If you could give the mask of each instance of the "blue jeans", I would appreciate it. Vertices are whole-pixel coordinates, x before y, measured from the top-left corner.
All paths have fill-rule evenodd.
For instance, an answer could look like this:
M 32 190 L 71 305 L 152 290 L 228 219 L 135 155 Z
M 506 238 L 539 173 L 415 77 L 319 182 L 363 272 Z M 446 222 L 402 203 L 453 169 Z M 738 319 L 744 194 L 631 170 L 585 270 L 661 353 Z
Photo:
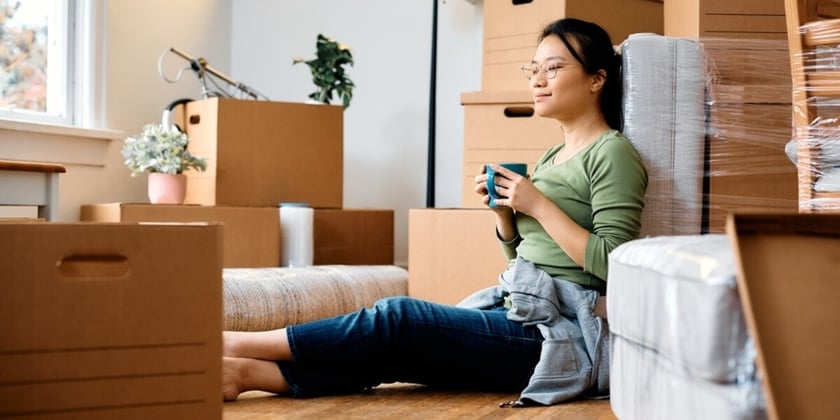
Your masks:
M 518 392 L 524 389 L 540 356 L 542 336 L 536 327 L 523 325 L 506 319 L 506 308 L 500 307 L 486 310 L 470 309 L 438 304 L 406 297 L 394 297 L 380 300 L 372 307 L 353 313 L 288 327 L 287 334 L 294 361 L 277 362 L 295 397 L 302 397 L 359 392 L 383 383 L 406 382 L 449 388 L 511 392 Z

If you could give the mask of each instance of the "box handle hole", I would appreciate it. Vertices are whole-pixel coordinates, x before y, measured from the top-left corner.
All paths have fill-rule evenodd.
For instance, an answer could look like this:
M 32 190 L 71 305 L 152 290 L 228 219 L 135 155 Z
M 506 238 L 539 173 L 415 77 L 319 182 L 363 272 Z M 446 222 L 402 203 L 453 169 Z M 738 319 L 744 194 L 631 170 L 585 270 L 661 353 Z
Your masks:
M 120 255 L 113 255 L 104 254 L 100 255 L 74 255 L 66 256 L 57 263 L 58 272 L 64 277 L 69 280 L 118 280 L 127 278 L 129 273 L 129 263 L 127 257 Z
M 525 4 L 531 3 L 534 1 L 532 0 L 512 0 L 512 4 L 515 6 Z
M 190 115 L 188 120 L 191 125 L 196 125 L 200 123 L 200 115 Z
M 533 107 L 527 106 L 514 106 L 510 107 L 505 107 L 504 112 L 504 116 L 511 118 L 528 118 L 533 116 L 534 111 Z

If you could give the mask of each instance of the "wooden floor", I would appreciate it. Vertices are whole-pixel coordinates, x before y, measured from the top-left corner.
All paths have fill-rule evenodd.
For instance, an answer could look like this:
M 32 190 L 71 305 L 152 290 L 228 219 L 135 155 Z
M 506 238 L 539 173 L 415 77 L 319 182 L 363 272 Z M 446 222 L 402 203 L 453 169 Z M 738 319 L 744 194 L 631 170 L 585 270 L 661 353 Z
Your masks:
M 236 402 L 223 403 L 223 420 L 254 419 L 320 419 L 324 418 L 407 419 L 536 419 L 555 418 L 567 420 L 616 420 L 608 400 L 591 400 L 570 402 L 549 407 L 499 408 L 498 403 L 517 399 L 517 394 L 505 394 L 441 391 L 434 391 L 410 384 L 392 384 L 381 386 L 368 393 L 346 396 L 294 399 L 256 391 L 243 393 Z

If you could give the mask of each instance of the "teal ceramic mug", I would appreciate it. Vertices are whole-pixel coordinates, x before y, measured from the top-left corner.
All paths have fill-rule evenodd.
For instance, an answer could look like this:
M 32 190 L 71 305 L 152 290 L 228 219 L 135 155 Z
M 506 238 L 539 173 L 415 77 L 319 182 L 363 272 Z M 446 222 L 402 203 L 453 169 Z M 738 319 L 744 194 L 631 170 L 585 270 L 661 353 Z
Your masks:
M 507 198 L 507 197 L 499 195 L 496 189 L 495 181 L 497 176 L 504 177 L 500 174 L 497 174 L 492 168 L 490 164 L 486 164 L 485 169 L 487 176 L 487 180 L 486 184 L 490 198 L 489 207 L 504 207 L 502 206 L 498 206 L 493 202 L 497 199 L 502 198 Z M 522 176 L 527 176 L 527 163 L 499 163 L 498 165 L 510 170 Z

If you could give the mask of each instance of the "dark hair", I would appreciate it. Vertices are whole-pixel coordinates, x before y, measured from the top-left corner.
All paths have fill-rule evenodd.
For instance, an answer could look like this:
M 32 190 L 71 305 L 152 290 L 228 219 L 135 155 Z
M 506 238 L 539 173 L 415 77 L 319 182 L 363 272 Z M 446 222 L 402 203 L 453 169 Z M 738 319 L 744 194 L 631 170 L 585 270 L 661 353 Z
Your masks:
M 553 22 L 544 27 L 539 37 L 540 41 L 551 35 L 558 36 L 573 56 L 583 67 L 586 72 L 593 75 L 603 69 L 607 75 L 600 100 L 600 108 L 609 126 L 614 129 L 621 130 L 623 125 L 621 106 L 622 96 L 621 63 L 620 57 L 615 51 L 609 35 L 603 28 L 596 24 L 573 18 L 565 18 Z M 570 38 L 576 41 L 578 49 L 570 42 Z

